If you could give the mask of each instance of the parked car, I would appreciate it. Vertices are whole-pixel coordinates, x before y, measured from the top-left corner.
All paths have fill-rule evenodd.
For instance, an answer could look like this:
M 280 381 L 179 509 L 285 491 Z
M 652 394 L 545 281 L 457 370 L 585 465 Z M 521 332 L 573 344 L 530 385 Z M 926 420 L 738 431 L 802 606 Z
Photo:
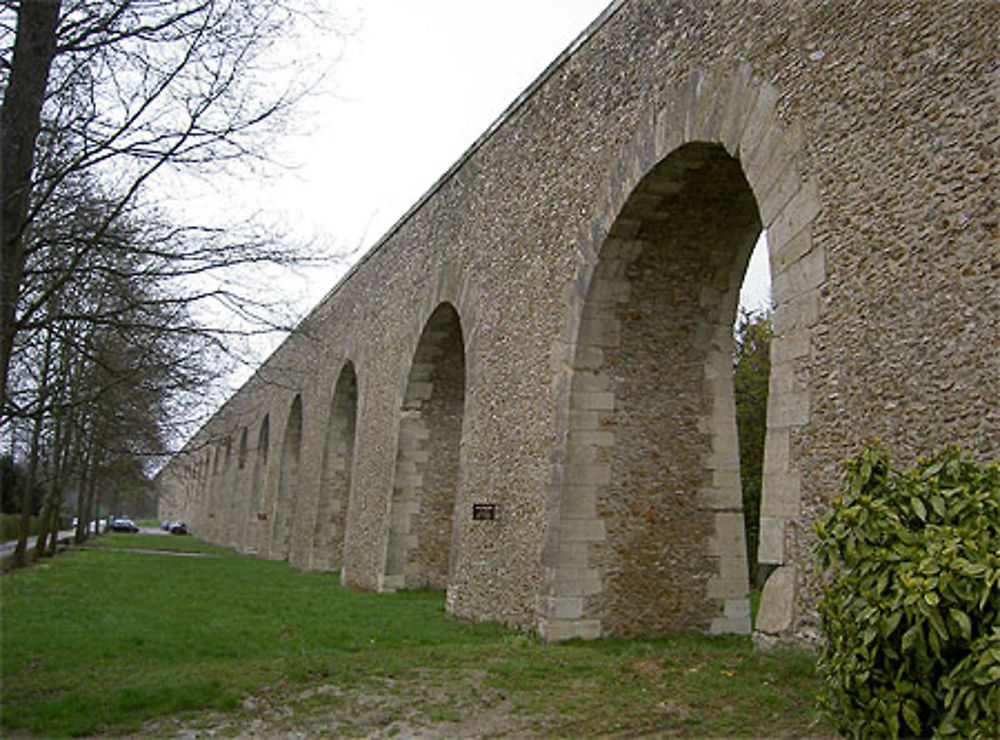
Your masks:
M 130 519 L 126 518 L 118 518 L 111 521 L 109 528 L 111 531 L 118 532 L 129 532 L 134 533 L 139 531 L 139 527 Z
M 164 520 L 160 525 L 160 529 L 166 532 L 169 532 L 174 523 L 173 521 L 169 520 Z
M 178 522 L 172 522 L 169 530 L 171 534 L 182 535 L 188 534 L 187 528 L 184 522 L 176 521 Z

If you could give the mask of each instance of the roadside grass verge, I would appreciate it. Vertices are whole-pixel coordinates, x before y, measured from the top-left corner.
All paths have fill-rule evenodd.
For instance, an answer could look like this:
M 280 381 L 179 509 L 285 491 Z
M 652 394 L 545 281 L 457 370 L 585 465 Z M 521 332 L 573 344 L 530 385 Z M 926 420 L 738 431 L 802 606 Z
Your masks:
M 296 572 L 283 563 L 253 559 L 183 537 L 124 535 L 101 537 L 102 546 L 74 551 L 2 578 L 2 730 L 44 736 L 129 733 L 174 734 L 178 726 L 227 727 L 230 734 L 246 734 L 263 723 L 277 735 L 295 731 L 362 735 L 398 722 L 408 727 L 452 726 L 457 734 L 478 734 L 476 722 L 497 722 L 480 730 L 503 734 L 637 734 L 659 732 L 698 735 L 793 735 L 830 733 L 818 719 L 812 697 L 818 688 L 812 656 L 800 653 L 755 653 L 748 639 L 681 636 L 652 640 L 605 640 L 549 646 L 499 626 L 455 621 L 444 614 L 443 593 L 425 591 L 380 595 L 341 588 L 336 575 Z M 147 551 L 172 546 L 211 553 L 199 558 L 125 550 L 119 539 Z
M 212 554 L 232 554 L 232 549 L 205 543 L 190 536 L 182 535 L 109 532 L 97 537 L 92 537 L 86 541 L 85 548 L 125 549 Z

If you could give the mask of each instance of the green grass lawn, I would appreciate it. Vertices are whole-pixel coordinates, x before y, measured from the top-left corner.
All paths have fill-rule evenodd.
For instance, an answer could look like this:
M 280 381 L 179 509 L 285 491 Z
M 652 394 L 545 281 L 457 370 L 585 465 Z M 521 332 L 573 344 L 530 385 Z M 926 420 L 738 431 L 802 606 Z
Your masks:
M 818 718 L 812 698 L 818 687 L 812 656 L 798 653 L 755 654 L 748 639 L 681 636 L 650 640 L 605 640 L 548 646 L 497 625 L 460 622 L 445 616 L 442 593 L 426 591 L 379 595 L 341 588 L 336 575 L 296 572 L 284 564 L 245 557 L 183 537 L 117 534 L 99 538 L 100 547 L 68 552 L 38 566 L 2 577 L 2 724 L 4 732 L 52 736 L 82 734 L 151 733 L 176 721 L 243 727 L 266 714 L 275 732 L 324 730 L 336 734 L 362 734 L 400 720 L 417 727 L 494 716 L 504 723 L 492 729 L 506 734 L 574 734 L 800 735 L 830 733 Z M 158 551 L 166 548 L 207 553 L 202 557 L 182 557 Z
M 142 550 L 228 555 L 232 555 L 232 549 L 208 544 L 187 535 L 127 533 L 110 532 L 97 538 L 89 539 L 84 547 L 91 548 Z

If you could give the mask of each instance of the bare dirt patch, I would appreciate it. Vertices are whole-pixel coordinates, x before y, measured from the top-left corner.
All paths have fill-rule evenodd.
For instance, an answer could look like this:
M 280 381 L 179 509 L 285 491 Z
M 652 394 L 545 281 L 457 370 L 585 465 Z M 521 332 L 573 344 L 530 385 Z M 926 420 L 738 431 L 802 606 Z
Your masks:
M 279 682 L 243 700 L 239 708 L 229 713 L 205 713 L 147 723 L 135 737 L 207 738 L 212 737 L 269 738 L 355 737 L 372 738 L 467 738 L 510 737 L 529 738 L 549 735 L 558 718 L 527 714 L 519 710 L 514 699 L 503 691 L 484 687 L 481 672 L 462 670 L 443 671 L 425 668 L 413 672 L 405 678 L 384 678 L 362 687 L 345 688 L 332 684 L 318 684 L 303 690 Z

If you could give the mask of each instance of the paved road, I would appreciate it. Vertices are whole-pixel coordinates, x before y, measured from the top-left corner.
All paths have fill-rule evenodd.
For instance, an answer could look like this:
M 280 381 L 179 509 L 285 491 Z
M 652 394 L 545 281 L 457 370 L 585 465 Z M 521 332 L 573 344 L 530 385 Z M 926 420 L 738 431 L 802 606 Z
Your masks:
M 0 558 L 6 557 L 12 554 L 16 547 L 16 540 L 11 540 L 0 543 Z M 162 530 L 157 527 L 152 527 L 140 526 L 140 533 L 154 535 L 168 535 L 169 533 Z M 60 531 L 58 537 L 60 541 L 72 541 L 75 534 L 74 529 Z M 34 547 L 37 537 L 31 535 L 28 540 L 28 547 L 30 551 Z
M 9 556 L 14 552 L 17 543 L 16 539 L 0 543 L 0 558 Z M 61 541 L 65 539 L 72 540 L 75 533 L 74 530 L 64 530 L 59 532 L 58 539 Z M 28 549 L 30 550 L 34 548 L 37 537 L 33 535 L 28 538 Z

